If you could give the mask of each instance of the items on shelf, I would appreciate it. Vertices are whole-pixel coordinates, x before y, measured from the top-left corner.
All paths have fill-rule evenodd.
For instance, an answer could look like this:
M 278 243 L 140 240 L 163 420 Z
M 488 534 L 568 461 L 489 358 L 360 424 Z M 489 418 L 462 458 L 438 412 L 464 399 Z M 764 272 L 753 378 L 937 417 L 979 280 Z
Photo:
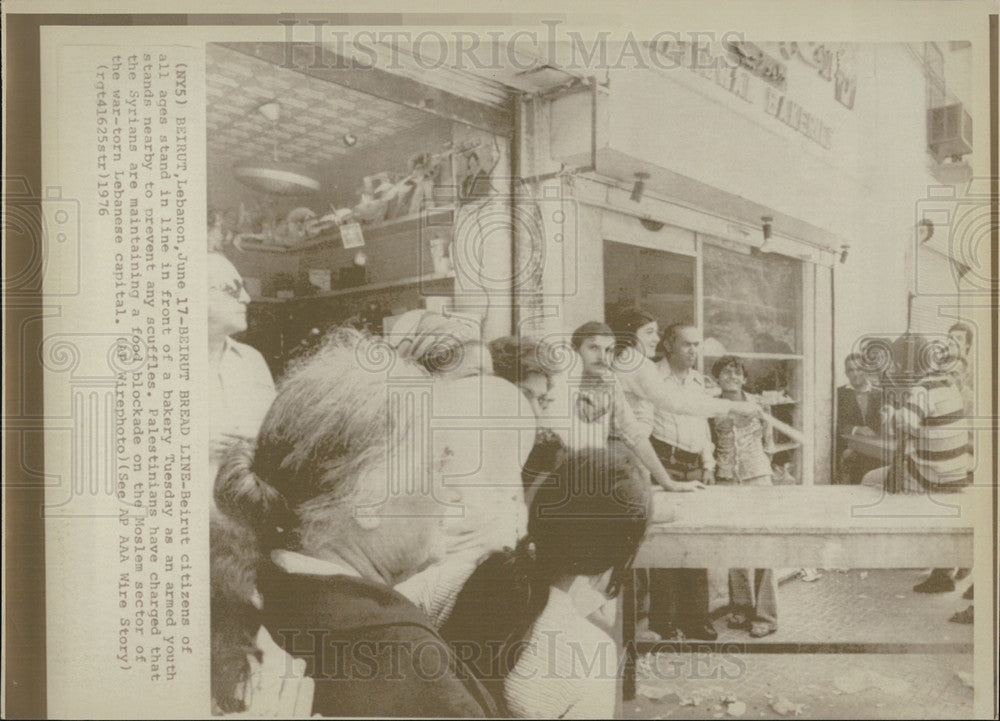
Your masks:
M 475 159 L 476 178 L 464 178 L 471 182 L 488 181 L 490 172 L 479 168 L 477 150 L 480 142 L 467 142 L 456 148 L 447 143 L 440 152 L 420 152 L 408 159 L 408 172 L 404 174 L 383 169 L 365 176 L 358 190 L 359 201 L 352 207 L 337 207 L 332 204 L 321 215 L 307 207 L 299 207 L 286 214 L 279 210 L 275 199 L 244 199 L 237 209 L 209 213 L 209 250 L 220 250 L 232 244 L 241 251 L 257 248 L 271 250 L 294 249 L 310 239 L 353 223 L 373 224 L 417 214 L 429 208 L 455 205 L 456 199 L 455 159 L 462 163 Z M 496 160 L 488 150 L 478 150 L 479 154 L 495 165 Z
M 322 224 L 312 209 L 305 207 L 296 208 L 280 218 L 273 203 L 241 202 L 232 244 L 242 251 L 255 244 L 282 248 L 292 248 L 321 233 Z
M 433 270 L 435 274 L 446 274 L 453 271 L 453 262 L 449 252 L 449 242 L 446 238 L 436 235 L 429 238 L 430 252 L 433 264 Z

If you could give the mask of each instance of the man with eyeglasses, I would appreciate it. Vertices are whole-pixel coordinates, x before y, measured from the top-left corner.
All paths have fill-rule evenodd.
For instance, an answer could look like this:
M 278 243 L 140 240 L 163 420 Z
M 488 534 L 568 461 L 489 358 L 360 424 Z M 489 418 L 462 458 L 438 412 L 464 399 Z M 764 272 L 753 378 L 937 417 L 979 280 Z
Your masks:
M 275 396 L 275 387 L 268 367 L 262 355 L 251 346 L 234 340 L 231 336 L 247 330 L 247 306 L 250 301 L 241 276 L 229 260 L 219 253 L 209 253 L 208 258 L 208 327 L 211 400 L 211 428 L 210 443 L 211 477 L 213 479 L 229 445 L 239 439 L 254 439 Z

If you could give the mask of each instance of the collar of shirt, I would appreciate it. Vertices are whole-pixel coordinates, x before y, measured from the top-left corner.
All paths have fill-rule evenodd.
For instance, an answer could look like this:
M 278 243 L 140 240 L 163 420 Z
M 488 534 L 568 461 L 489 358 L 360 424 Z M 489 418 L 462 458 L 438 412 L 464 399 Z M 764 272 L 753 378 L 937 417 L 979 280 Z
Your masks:
M 688 369 L 683 375 L 677 373 L 670 365 L 667 359 L 662 359 L 656 364 L 665 379 L 670 379 L 679 385 L 685 385 L 689 383 L 704 387 L 705 384 L 703 375 L 693 368 Z
M 230 354 L 234 354 L 242 358 L 244 354 L 243 351 L 244 344 L 238 342 L 227 336 L 224 342 L 223 350 L 220 359 L 225 357 Z
M 289 550 L 279 549 L 271 552 L 271 560 L 280 568 L 289 573 L 294 573 L 312 575 L 342 575 L 361 578 L 361 574 L 353 568 L 341 562 L 317 558 Z

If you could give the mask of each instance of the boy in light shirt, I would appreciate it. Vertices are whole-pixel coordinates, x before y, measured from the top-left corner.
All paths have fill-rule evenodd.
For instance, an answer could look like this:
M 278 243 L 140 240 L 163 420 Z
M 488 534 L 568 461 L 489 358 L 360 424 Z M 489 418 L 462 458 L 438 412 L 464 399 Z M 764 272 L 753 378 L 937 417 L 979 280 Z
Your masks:
M 772 486 L 772 473 L 770 456 L 773 452 L 773 435 L 770 427 L 757 417 L 740 417 L 732 415 L 712 420 L 717 462 L 716 483 L 720 485 L 730 484 L 764 486 Z M 728 619 L 729 627 L 749 630 L 751 637 L 758 638 L 773 634 L 777 629 L 777 588 L 773 569 L 730 569 L 729 576 L 731 613 Z M 712 372 L 722 390 L 722 398 L 737 401 L 748 400 L 743 388 L 747 380 L 745 366 L 742 360 L 734 356 L 724 356 L 714 363 Z

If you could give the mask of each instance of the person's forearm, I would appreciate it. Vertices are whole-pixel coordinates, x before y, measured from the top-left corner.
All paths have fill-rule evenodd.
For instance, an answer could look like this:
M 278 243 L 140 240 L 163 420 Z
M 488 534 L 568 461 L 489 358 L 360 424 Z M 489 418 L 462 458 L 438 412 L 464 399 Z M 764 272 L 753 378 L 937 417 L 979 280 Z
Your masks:
M 649 471 L 654 481 L 661 486 L 666 487 L 672 482 L 672 480 L 656 454 L 650 442 L 647 438 L 642 438 L 632 443 L 631 448 L 638 458 Z
M 636 378 L 645 396 L 662 412 L 680 415 L 690 415 L 708 418 L 727 415 L 733 408 L 734 404 L 729 401 L 709 397 L 700 389 L 687 389 L 669 385 L 658 375 L 653 366 L 649 365 L 638 368 Z
M 727 415 L 732 410 L 734 403 L 728 400 L 711 398 L 693 390 L 674 389 L 662 383 L 660 388 L 655 390 L 651 399 L 656 407 L 660 410 L 672 414 L 696 416 L 707 418 Z

